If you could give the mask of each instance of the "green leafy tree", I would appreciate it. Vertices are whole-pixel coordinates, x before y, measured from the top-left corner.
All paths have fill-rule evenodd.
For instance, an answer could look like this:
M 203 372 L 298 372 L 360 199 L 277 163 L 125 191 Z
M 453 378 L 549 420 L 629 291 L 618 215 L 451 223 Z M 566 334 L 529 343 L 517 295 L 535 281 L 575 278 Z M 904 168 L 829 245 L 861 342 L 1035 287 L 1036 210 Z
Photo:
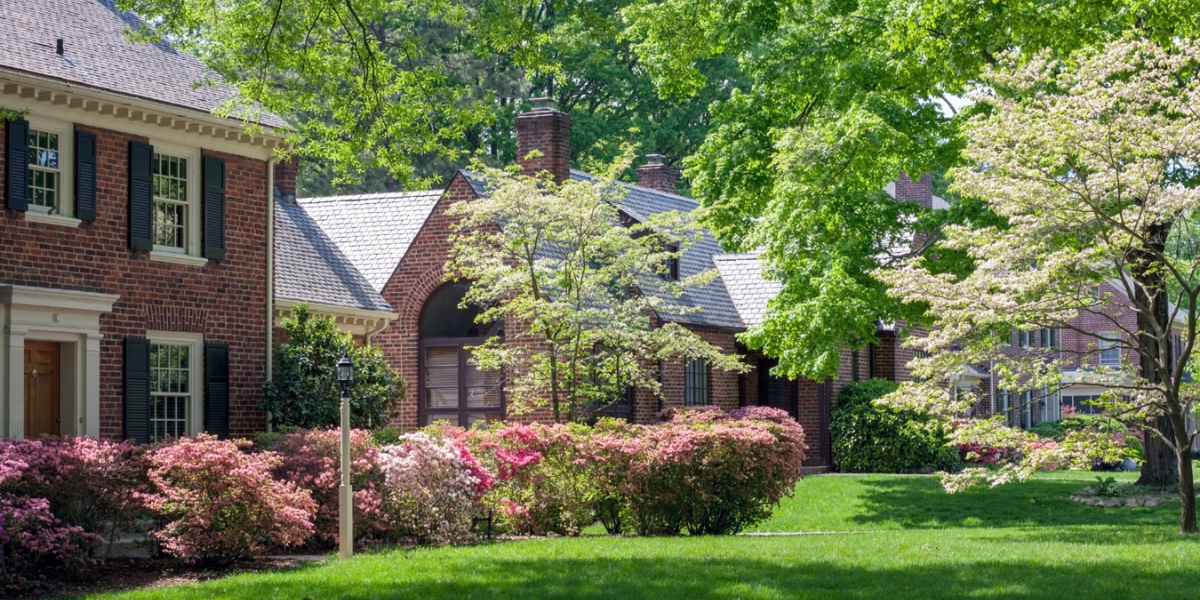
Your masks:
M 300 304 L 293 308 L 293 315 L 282 322 L 287 339 L 275 352 L 273 378 L 266 383 L 262 409 L 270 412 L 274 425 L 307 428 L 333 427 L 340 423 L 340 385 L 337 379 L 336 363 L 346 354 L 354 364 L 354 378 L 349 390 L 351 405 L 351 426 L 372 429 L 386 426 L 398 404 L 405 398 L 405 383 L 388 363 L 379 347 L 355 345 L 352 335 L 339 331 L 332 318 L 312 314 L 306 305 Z
M 534 177 L 476 164 L 488 188 L 487 196 L 454 204 L 448 212 L 461 219 L 455 227 L 447 276 L 472 282 L 464 301 L 484 308 L 476 320 L 481 323 L 506 323 L 505 337 L 494 337 L 471 351 L 481 369 L 506 369 L 514 412 L 550 403 L 556 423 L 564 419 L 577 421 L 618 401 L 630 387 L 662 394 L 657 377 L 659 361 L 704 358 L 715 368 L 734 372 L 746 369 L 739 356 L 728 355 L 677 323 L 656 324 L 659 315 L 684 315 L 691 311 L 673 302 L 688 288 L 712 283 L 717 273 L 711 270 L 675 281 L 665 277 L 669 261 L 694 242 L 698 233 L 688 216 L 673 212 L 654 215 L 643 223 L 623 223 L 618 205 L 626 189 L 614 183 L 633 158 L 630 150 L 592 181 L 569 180 L 556 184 L 547 172 Z
M 980 227 L 996 220 L 977 199 L 966 198 L 947 211 L 922 210 L 913 203 L 897 203 L 880 191 L 901 172 L 942 174 L 963 162 L 961 125 L 982 107 L 960 108 L 954 100 L 984 84 L 980 74 L 1005 51 L 1028 57 L 1047 52 L 1060 58 L 1134 31 L 1161 44 L 1196 36 L 1198 6 L 1187 0 L 1099 0 L 1032 2 L 999 0 L 982 5 L 974 0 L 861 0 L 853 2 L 751 2 L 744 0 L 643 0 L 624 9 L 639 58 L 665 94 L 686 94 L 709 83 L 701 61 L 736 54 L 749 85 L 712 109 L 714 119 L 704 144 L 686 164 L 693 191 L 707 209 L 706 222 L 729 250 L 762 250 L 768 273 L 784 283 L 764 324 L 748 333 L 742 340 L 779 358 L 778 373 L 819 379 L 836 374 L 841 350 L 873 342 L 878 321 L 917 323 L 925 319 L 922 307 L 888 295 L 888 286 L 872 275 L 878 268 L 890 269 L 921 253 L 937 240 L 940 227 L 948 223 Z M 962 275 L 973 265 L 961 252 L 941 249 L 938 264 L 927 258 L 926 267 Z M 908 237 L 923 230 L 925 242 L 897 256 L 895 239 Z
M 1179 308 L 1194 305 L 1200 293 L 1200 258 L 1191 252 L 1175 252 L 1170 240 L 1175 223 L 1193 221 L 1200 204 L 1200 44 L 1179 39 L 1166 49 L 1145 40 L 1119 41 L 1060 60 L 1045 52 L 1024 63 L 1004 54 L 1000 66 L 988 72 L 989 89 L 1006 91 L 980 98 L 988 110 L 965 124 L 967 166 L 952 172 L 961 193 L 982 200 L 1005 221 L 997 227 L 948 227 L 941 246 L 969 254 L 978 267 L 965 277 L 934 273 L 919 258 L 896 270 L 875 272 L 900 300 L 927 304 L 935 324 L 928 336 L 908 341 L 926 352 L 927 358 L 914 360 L 916 374 L 934 381 L 949 379 L 965 364 L 992 363 L 999 390 L 1055 390 L 1064 387 L 1063 368 L 1078 363 L 1081 382 L 1111 389 L 1099 403 L 1106 415 L 1140 428 L 1170 450 L 1178 476 L 1182 533 L 1197 533 L 1191 446 L 1197 434 L 1187 427 L 1200 391 L 1187 373 L 1198 327 L 1197 313 Z M 1053 448 L 1031 446 L 1027 433 L 1008 429 L 999 417 L 961 428 L 959 441 L 1022 448 L 1022 460 L 998 470 L 968 469 L 943 481 L 953 491 L 982 479 L 994 484 L 1024 478 L 1042 467 L 1067 464 L 1085 466 L 1122 459 L 1129 452 L 1101 430 L 1073 433 Z M 1094 341 L 1086 348 L 1065 347 L 1014 353 L 1004 348 L 1013 328 L 1028 330 L 1054 326 Z M 942 414 L 956 414 L 963 406 L 937 386 L 906 384 L 895 395 L 897 404 L 940 405 Z M 1108 367 L 1096 359 L 1103 341 L 1122 351 L 1122 364 Z M 1118 287 L 1122 294 L 1096 294 L 1103 283 Z M 1119 315 L 1136 315 L 1135 327 Z M 1173 337 L 1182 335 L 1178 351 Z

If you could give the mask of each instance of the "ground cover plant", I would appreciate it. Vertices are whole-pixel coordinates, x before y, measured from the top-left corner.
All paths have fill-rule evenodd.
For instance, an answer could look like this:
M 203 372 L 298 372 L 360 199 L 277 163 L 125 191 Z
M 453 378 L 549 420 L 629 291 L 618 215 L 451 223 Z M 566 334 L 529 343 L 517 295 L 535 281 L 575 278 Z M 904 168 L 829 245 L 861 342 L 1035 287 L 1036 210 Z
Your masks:
M 192 585 L 100 596 L 105 599 L 278 598 L 520 598 L 524 599 L 691 598 L 938 598 L 993 597 L 1038 599 L 1124 597 L 1193 598 L 1200 542 L 1173 534 L 1179 504 L 1171 503 L 1156 508 L 1102 509 L 1070 501 L 1069 495 L 1094 481 L 1095 473 L 1057 472 L 1036 475 L 1024 485 L 946 495 L 935 476 L 813 476 L 802 480 L 770 519 L 751 529 L 762 532 L 828 532 L 824 535 L 663 537 L 589 536 L 383 552 L 283 572 L 243 575 Z M 1137 474 L 1114 474 L 1119 481 L 1133 481 Z

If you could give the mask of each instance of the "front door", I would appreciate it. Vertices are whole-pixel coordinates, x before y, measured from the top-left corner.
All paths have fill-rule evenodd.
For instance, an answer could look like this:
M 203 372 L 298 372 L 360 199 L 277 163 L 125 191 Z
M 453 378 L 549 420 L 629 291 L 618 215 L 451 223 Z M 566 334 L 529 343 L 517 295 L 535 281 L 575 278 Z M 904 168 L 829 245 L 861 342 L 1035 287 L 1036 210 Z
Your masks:
M 36 439 L 42 435 L 57 436 L 61 434 L 60 370 L 60 344 L 53 342 L 26 341 L 24 352 L 25 439 Z

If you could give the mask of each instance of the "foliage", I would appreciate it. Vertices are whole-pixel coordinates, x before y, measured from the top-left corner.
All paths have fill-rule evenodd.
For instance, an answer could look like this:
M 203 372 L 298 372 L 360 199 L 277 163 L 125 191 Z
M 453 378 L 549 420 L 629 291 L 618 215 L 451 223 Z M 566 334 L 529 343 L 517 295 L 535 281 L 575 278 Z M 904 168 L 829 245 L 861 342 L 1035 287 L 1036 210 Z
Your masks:
M 984 73 L 1007 50 L 1032 58 L 1045 51 L 1058 57 L 1135 31 L 1160 42 L 1194 38 L 1197 30 L 1191 2 L 1108 0 L 1038 3 L 997 0 L 984 9 L 972 0 L 918 0 L 900 5 L 889 0 L 845 2 L 746 2 L 742 0 L 645 0 L 624 9 L 636 52 L 663 92 L 685 94 L 710 80 L 700 61 L 719 55 L 736 55 L 748 85 L 712 107 L 713 122 L 703 145 L 686 163 L 693 190 L 706 208 L 707 221 L 725 246 L 734 251 L 761 250 L 768 274 L 784 283 L 763 325 L 742 336 L 745 342 L 779 359 L 779 373 L 820 379 L 836 375 L 841 350 L 875 341 L 877 321 L 912 324 L 923 319 L 922 306 L 887 295 L 887 285 L 870 275 L 876 268 L 892 269 L 925 252 L 945 222 L 981 226 L 997 221 L 975 197 L 963 198 L 946 211 L 933 211 L 910 202 L 896 202 L 881 190 L 901 173 L 940 175 L 964 161 L 962 125 L 983 107 L 963 106 L 966 93 L 986 86 Z M 963 253 L 944 248 L 928 258 L 929 266 L 960 275 L 973 268 Z
M 1121 41 L 1059 61 L 1045 52 L 1025 62 L 1008 55 L 987 75 L 994 94 L 979 97 L 988 111 L 965 123 L 966 155 L 976 167 L 957 169 L 952 173 L 963 196 L 977 198 L 1006 220 L 1003 225 L 975 228 L 951 226 L 940 246 L 968 254 L 978 267 L 965 278 L 936 273 L 920 258 L 895 271 L 875 271 L 900 300 L 927 304 L 936 322 L 928 337 L 909 339 L 929 356 L 913 362 L 917 375 L 937 381 L 958 371 L 963 363 L 992 363 L 1000 389 L 1060 389 L 1063 369 L 1075 360 L 1086 364 L 1084 383 L 1118 389 L 1095 402 L 1108 416 L 1146 429 L 1176 452 L 1180 467 L 1181 532 L 1196 532 L 1194 483 L 1186 458 L 1193 436 L 1186 426 L 1197 391 L 1187 375 L 1188 361 L 1171 358 L 1175 333 L 1182 333 L 1181 357 L 1190 357 L 1196 334 L 1196 314 L 1177 307 L 1194 305 L 1200 286 L 1197 257 L 1169 253 L 1167 242 L 1178 216 L 1200 209 L 1195 167 L 1200 161 L 1200 136 L 1196 135 L 1200 80 L 1195 77 L 1200 47 L 1182 39 L 1166 48 L 1141 40 Z M 1136 359 L 1114 367 L 1097 366 L 1098 344 L 1006 354 L 1002 348 L 1010 330 L 1056 326 L 1094 340 L 1101 333 L 1078 324 L 1079 315 L 1107 315 L 1116 312 L 1136 315 L 1137 327 L 1110 318 L 1099 327 L 1120 332 L 1111 343 Z M 1068 432 L 1062 448 L 1044 457 L 1066 463 L 1113 462 L 1123 458 L 1110 432 Z M 1042 453 L 1027 453 L 1015 477 L 1022 479 Z M 1118 288 L 1122 296 L 1096 291 L 1103 282 Z M 1168 298 L 1169 280 L 1182 291 Z
M 188 561 L 225 565 L 262 551 L 267 545 L 292 546 L 301 544 L 313 531 L 312 519 L 317 507 L 308 492 L 291 483 L 272 479 L 271 472 L 280 467 L 281 461 L 274 452 L 245 453 L 248 442 L 223 441 L 204 434 L 191 438 L 185 438 L 157 447 L 148 454 L 149 476 L 155 491 L 144 495 L 145 504 L 167 521 L 165 527 L 153 533 L 166 552 Z
M 399 443 L 380 449 L 378 460 L 386 482 L 386 500 L 392 521 L 398 529 L 421 543 L 443 544 L 472 540 L 470 524 L 477 511 L 478 500 L 489 484 L 488 474 L 481 469 L 466 446 L 453 437 L 434 438 L 424 431 L 402 436 Z
M 693 332 L 670 320 L 692 312 L 678 299 L 689 288 L 713 284 L 715 270 L 686 274 L 677 282 L 664 277 L 669 259 L 677 259 L 682 249 L 696 242 L 699 233 L 688 218 L 674 211 L 646 217 L 647 221 L 623 226 L 620 205 L 627 188 L 615 184 L 616 176 L 630 163 L 630 154 L 594 179 L 554 182 L 548 173 L 531 176 L 476 165 L 487 187 L 487 195 L 452 205 L 447 213 L 460 220 L 453 226 L 451 257 L 446 278 L 471 281 L 465 301 L 483 308 L 476 320 L 481 324 L 503 322 L 509 325 L 503 337 L 495 336 L 472 350 L 473 359 L 484 369 L 505 369 L 508 374 L 509 412 L 518 413 L 549 402 L 556 420 L 584 421 L 595 408 L 604 408 L 625 397 L 630 387 L 661 394 L 657 364 L 663 360 L 703 358 L 715 369 L 738 371 L 745 369 L 738 356 L 726 355 Z
M 270 412 L 275 425 L 308 428 L 336 427 L 340 422 L 340 385 L 337 380 L 336 363 L 346 354 L 354 364 L 354 377 L 349 389 L 352 427 L 371 429 L 386 425 L 390 420 L 392 413 L 405 396 L 405 383 L 391 367 L 380 348 L 373 346 L 357 346 L 350 334 L 339 331 L 332 318 L 312 314 L 306 305 L 298 304 L 292 310 L 292 316 L 283 320 L 286 341 L 275 351 L 273 377 L 266 383 L 262 409 Z
M 0 491 L 0 589 L 22 589 L 43 577 L 45 567 L 56 564 L 64 566 L 70 571 L 79 572 L 92 567 L 91 548 L 100 536 L 85 532 L 81 527 L 65 524 L 51 512 L 50 505 L 46 499 Z
M 336 429 L 311 429 L 280 434 L 268 449 L 279 456 L 279 465 L 272 470 L 276 479 L 294 484 L 299 488 L 308 491 L 317 506 L 313 520 L 315 542 L 324 545 L 337 544 L 339 532 L 339 488 L 341 483 L 340 452 L 341 433 Z M 353 521 L 356 539 L 380 537 L 390 530 L 388 516 L 383 505 L 384 478 L 378 463 L 378 448 L 373 444 L 370 432 L 355 428 L 351 433 L 351 483 L 354 495 L 354 508 Z
M 916 473 L 927 469 L 951 471 L 957 468 L 960 461 L 957 450 L 947 444 L 946 435 L 942 421 L 919 411 L 898 409 L 878 404 L 873 401 L 895 390 L 898 384 L 881 379 L 847 383 L 831 413 L 830 429 L 835 469 L 842 472 L 873 473 Z

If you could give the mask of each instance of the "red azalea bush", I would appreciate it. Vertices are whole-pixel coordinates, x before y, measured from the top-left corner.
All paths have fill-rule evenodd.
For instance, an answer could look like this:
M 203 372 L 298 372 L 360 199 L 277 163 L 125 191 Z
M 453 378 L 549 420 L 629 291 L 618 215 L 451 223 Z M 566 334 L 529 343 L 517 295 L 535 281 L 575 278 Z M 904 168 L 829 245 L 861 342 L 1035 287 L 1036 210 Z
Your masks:
M 957 444 L 960 454 L 966 462 L 972 462 L 987 465 L 992 465 L 1002 463 L 1012 454 L 1011 449 L 1003 447 L 993 446 L 988 446 L 978 443 L 970 443 L 966 444 Z
M 339 531 L 339 488 L 341 483 L 340 452 L 341 435 L 339 429 L 311 429 L 279 434 L 269 449 L 280 455 L 280 464 L 272 470 L 275 477 L 309 491 L 318 508 L 313 520 L 314 530 L 312 541 L 320 545 L 329 546 L 337 543 Z M 367 430 L 351 430 L 351 481 L 354 498 L 353 524 L 356 539 L 378 538 L 390 531 L 387 512 L 383 509 L 383 490 L 384 476 L 378 465 L 379 450 L 372 443 L 371 435 Z
M 167 521 L 165 527 L 153 533 L 166 552 L 189 561 L 224 565 L 259 552 L 268 545 L 289 546 L 300 545 L 313 531 L 312 519 L 317 508 L 308 491 L 299 488 L 293 483 L 276 480 L 270 474 L 282 464 L 279 455 L 270 451 L 251 453 L 242 451 L 251 444 L 246 441 L 223 441 L 207 434 L 191 438 L 183 438 L 156 448 L 149 453 L 149 477 L 156 491 L 144 495 L 145 504 Z
M 465 541 L 472 538 L 470 527 L 481 497 L 490 484 L 490 476 L 481 468 L 468 448 L 454 436 L 432 436 L 427 431 L 400 436 L 397 444 L 386 446 L 379 450 L 378 462 L 385 479 L 385 504 L 395 528 L 421 543 L 443 544 Z

